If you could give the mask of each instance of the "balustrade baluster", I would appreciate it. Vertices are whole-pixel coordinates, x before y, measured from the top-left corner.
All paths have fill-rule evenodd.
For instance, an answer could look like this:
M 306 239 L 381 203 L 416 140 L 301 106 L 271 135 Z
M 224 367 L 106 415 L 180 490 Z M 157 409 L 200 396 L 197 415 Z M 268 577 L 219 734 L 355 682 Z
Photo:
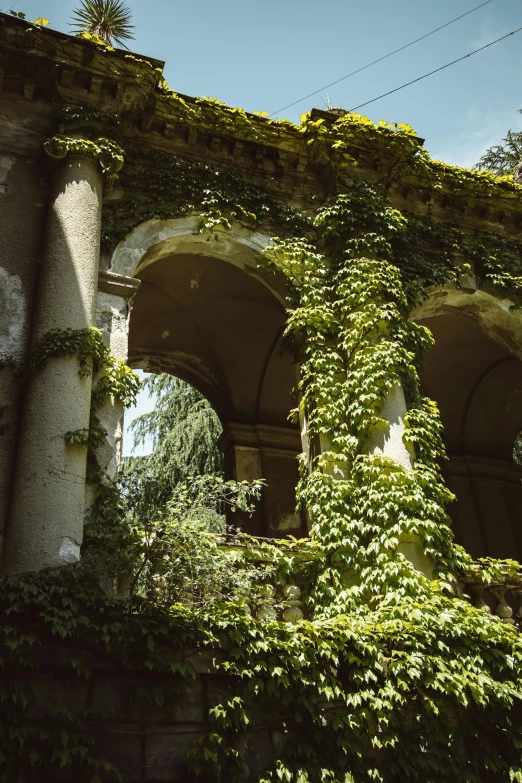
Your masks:
M 261 586 L 260 592 L 263 597 L 262 602 L 258 607 L 256 613 L 256 618 L 259 620 L 277 620 L 277 610 L 275 606 L 276 601 L 274 597 L 275 595 L 275 589 L 269 584 Z
M 507 603 L 505 599 L 505 594 L 507 587 L 504 585 L 497 585 L 490 588 L 490 591 L 497 601 L 497 605 L 494 613 L 506 624 L 515 625 L 515 621 L 512 617 L 513 611 L 511 607 Z
M 470 585 L 470 589 L 473 595 L 474 599 L 474 605 L 476 608 L 486 610 L 487 612 L 491 612 L 491 608 L 484 599 L 483 595 L 485 587 L 482 583 L 475 583 Z
M 516 611 L 516 615 L 519 622 L 522 620 L 522 587 L 511 587 L 511 593 L 517 600 L 518 605 Z
M 283 596 L 285 600 L 285 608 L 283 612 L 283 619 L 285 622 L 294 623 L 304 618 L 303 610 L 301 609 L 302 603 L 300 600 L 301 592 L 300 588 L 295 585 L 286 585 L 283 589 Z

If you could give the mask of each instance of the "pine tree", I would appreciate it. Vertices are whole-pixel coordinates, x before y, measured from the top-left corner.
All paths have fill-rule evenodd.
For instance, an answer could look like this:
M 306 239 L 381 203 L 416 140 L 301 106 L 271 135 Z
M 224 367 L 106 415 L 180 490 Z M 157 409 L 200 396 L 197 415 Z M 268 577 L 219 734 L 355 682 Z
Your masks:
M 477 168 L 486 169 L 491 171 L 499 176 L 513 174 L 516 166 L 522 162 L 522 131 L 517 131 L 509 130 L 500 144 L 490 147 L 478 162 Z M 522 113 L 521 109 L 518 113 Z
M 223 476 L 223 456 L 217 445 L 221 427 L 218 417 L 208 402 L 198 391 L 188 384 L 167 374 L 149 376 L 144 383 L 144 388 L 157 399 L 154 410 L 135 419 L 130 426 L 134 439 L 135 447 L 151 439 L 153 450 L 150 455 L 126 458 L 124 465 L 124 479 L 139 485 L 140 515 L 161 513 L 168 501 L 175 497 L 181 487 L 194 476 Z M 216 532 L 224 531 L 224 520 L 217 507 L 207 509 L 202 507 L 198 518 Z

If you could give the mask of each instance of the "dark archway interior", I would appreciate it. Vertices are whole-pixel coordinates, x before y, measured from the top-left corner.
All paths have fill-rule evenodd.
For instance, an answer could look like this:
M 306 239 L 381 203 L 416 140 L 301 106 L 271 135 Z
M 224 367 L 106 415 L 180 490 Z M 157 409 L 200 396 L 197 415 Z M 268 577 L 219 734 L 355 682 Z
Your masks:
M 129 359 L 132 366 L 155 372 L 169 372 L 192 384 L 212 403 L 223 425 L 221 443 L 228 477 L 243 481 L 264 477 L 268 485 L 261 506 L 253 517 L 240 519 L 241 526 L 252 534 L 276 536 L 304 534 L 303 518 L 295 510 L 295 488 L 297 481 L 297 455 L 301 449 L 299 431 L 288 423 L 288 415 L 293 405 L 292 392 L 296 379 L 296 370 L 290 356 L 282 351 L 281 342 L 285 321 L 284 308 L 276 296 L 254 273 L 217 259 L 188 254 L 167 257 L 145 267 L 138 275 L 142 282 L 134 301 L 130 322 Z
M 444 428 L 444 437 L 449 460 L 443 467 L 445 479 L 458 500 L 449 507 L 457 540 L 475 557 L 485 556 L 520 559 L 522 555 L 522 468 L 513 463 L 513 447 L 516 436 L 522 429 L 522 363 L 508 346 L 509 342 L 486 332 L 477 319 L 456 310 L 449 311 L 422 321 L 433 333 L 435 345 L 427 356 L 425 370 L 421 376 L 422 391 L 438 403 Z

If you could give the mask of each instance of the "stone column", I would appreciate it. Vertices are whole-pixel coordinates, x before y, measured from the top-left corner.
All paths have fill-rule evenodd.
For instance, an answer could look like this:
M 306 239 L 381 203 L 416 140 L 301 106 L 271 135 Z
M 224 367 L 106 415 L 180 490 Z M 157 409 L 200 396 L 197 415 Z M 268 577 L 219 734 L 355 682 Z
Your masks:
M 140 280 L 123 276 L 107 271 L 100 271 L 98 281 L 98 289 L 96 311 L 96 324 L 102 334 L 104 343 L 116 359 L 126 362 L 128 355 L 128 328 L 131 308 L 130 304 L 140 285 Z M 124 408 L 120 401 L 110 398 L 96 411 L 101 426 L 107 433 L 107 440 L 96 449 L 96 456 L 101 473 L 111 479 L 116 478 L 122 459 L 122 447 Z M 85 500 L 85 510 L 90 510 L 98 485 L 98 480 L 93 486 L 88 479 Z M 93 386 L 97 384 L 98 378 L 94 377 Z
M 65 432 L 88 428 L 92 378 L 80 376 L 78 359 L 74 354 L 50 359 L 45 367 L 36 371 L 28 381 L 20 436 L 3 567 L 6 573 L 29 571 L 62 565 L 78 561 L 83 534 L 85 483 L 87 450 L 83 445 L 67 445 L 64 438 Z M 71 154 L 61 163 L 54 174 L 33 330 L 34 344 L 52 329 L 83 329 L 95 324 L 95 314 L 100 241 L 102 194 L 102 174 L 99 164 L 91 158 Z
M 413 448 L 405 443 L 403 437 L 405 430 L 404 418 L 407 408 L 402 384 L 397 383 L 390 391 L 384 403 L 380 413 L 381 418 L 387 421 L 387 426 L 376 427 L 369 433 L 364 450 L 368 453 L 379 453 L 394 460 L 407 470 L 412 469 L 415 456 Z M 407 535 L 401 537 L 396 551 L 404 556 L 419 571 L 429 579 L 433 579 L 434 565 L 432 559 L 424 554 L 420 540 L 414 535 Z
M 393 386 L 384 403 L 379 416 L 387 422 L 387 426 L 375 427 L 369 434 L 363 450 L 367 453 L 379 453 L 394 460 L 407 469 L 412 468 L 415 455 L 412 447 L 405 444 L 403 437 L 405 431 L 404 418 L 407 408 L 402 384 L 398 383 Z
M 263 470 L 263 475 L 267 483 L 265 506 L 267 533 L 270 537 L 278 538 L 292 535 L 299 538 L 307 534 L 306 516 L 296 509 L 296 487 L 299 479 L 298 456 L 302 449 L 302 445 L 299 430 L 289 427 L 257 424 L 256 429 L 259 439 Z

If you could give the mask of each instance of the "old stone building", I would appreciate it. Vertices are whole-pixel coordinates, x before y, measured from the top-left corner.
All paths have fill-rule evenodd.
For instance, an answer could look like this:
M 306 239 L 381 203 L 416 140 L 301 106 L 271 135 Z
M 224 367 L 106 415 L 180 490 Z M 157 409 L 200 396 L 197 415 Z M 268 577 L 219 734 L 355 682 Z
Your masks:
M 60 376 L 27 383 L 22 371 L 29 344 L 50 329 L 98 325 L 116 356 L 151 372 L 170 372 L 190 382 L 210 400 L 224 425 L 222 443 L 229 475 L 239 480 L 266 477 L 268 487 L 262 509 L 245 525 L 259 535 L 304 534 L 307 524 L 295 510 L 296 456 L 301 450 L 299 431 L 287 423 L 297 371 L 291 356 L 280 348 L 285 319 L 285 285 L 258 267 L 270 237 L 265 228 L 255 232 L 237 223 L 226 231 L 218 224 L 213 236 L 199 232 L 201 216 L 173 213 L 170 219 L 143 219 L 147 214 L 168 213 L 177 171 L 160 196 L 162 152 L 205 166 L 229 166 L 255 184 L 265 183 L 277 197 L 305 210 L 327 189 L 333 160 L 326 148 L 313 157 L 299 134 L 290 129 L 277 136 L 264 119 L 251 118 L 241 138 L 223 136 L 223 129 L 214 126 L 212 105 L 183 96 L 168 105 L 157 92 L 159 62 L 148 68 L 118 52 L 96 51 L 89 43 L 48 30 L 27 32 L 25 23 L 2 16 L 2 390 L 1 511 L 5 571 L 66 562 L 79 556 L 85 499 L 85 454 L 64 445 L 59 435 L 88 425 L 89 382 L 75 379 L 74 359 L 61 359 Z M 450 462 L 445 469 L 449 485 L 459 498 L 452 511 L 457 539 L 476 556 L 520 557 L 522 544 L 519 514 L 522 498 L 521 469 L 513 463 L 513 443 L 522 426 L 521 320 L 508 301 L 481 287 L 471 272 L 458 290 L 437 290 L 411 317 L 429 326 L 436 338 L 422 381 L 426 393 L 440 404 Z M 118 132 L 136 152 L 115 183 L 104 181 L 100 165 L 75 153 L 59 161 L 44 152 L 44 142 L 57 131 L 75 136 L 83 121 L 57 118 L 57 110 L 65 104 L 118 117 Z M 518 205 L 512 201 L 513 212 L 472 209 L 458 221 L 465 230 L 520 236 Z M 454 204 L 413 186 L 408 193 L 391 191 L 392 203 L 451 222 L 454 218 Z M 114 471 L 121 440 L 120 411 L 106 411 L 110 441 L 104 463 Z M 42 508 L 52 509 L 47 542 L 41 541 Z M 316 111 L 314 116 L 332 124 L 336 116 Z M 183 184 L 189 182 L 191 173 L 181 172 Z
M 134 368 L 170 373 L 191 383 L 212 403 L 224 428 L 221 441 L 228 476 L 238 480 L 264 478 L 267 486 L 255 515 L 241 519 L 246 532 L 271 538 L 306 537 L 310 522 L 304 511 L 296 511 L 297 454 L 329 448 L 327 433 L 322 443 L 308 444 L 305 417 L 292 425 L 288 413 L 299 404 L 294 392 L 299 376 L 299 365 L 283 336 L 290 297 L 284 276 L 266 269 L 264 251 L 290 214 L 306 217 L 328 196 L 344 158 L 328 135 L 339 117 L 316 109 L 309 120 L 325 130 L 312 141 L 297 127 L 232 110 L 213 101 L 171 94 L 161 81 L 162 62 L 107 50 L 88 42 L 0 14 L 0 521 L 3 573 L 11 574 L 75 563 L 80 557 L 85 516 L 94 495 L 87 477 L 87 447 L 67 442 L 63 435 L 89 429 L 92 378 L 80 374 L 74 353 L 52 353 L 38 373 L 27 372 L 30 350 L 52 332 L 98 327 L 113 355 Z M 457 501 L 449 508 L 456 540 L 474 557 L 522 558 L 522 467 L 513 461 L 514 442 L 522 427 L 522 318 L 517 297 L 494 287 L 456 247 L 453 262 L 462 266 L 453 283 L 432 287 L 427 298 L 410 312 L 410 320 L 429 327 L 435 339 L 421 375 L 421 390 L 439 404 L 449 460 L 442 468 Z M 418 174 L 391 179 L 398 129 L 384 127 L 353 133 L 343 187 L 350 189 L 350 176 L 385 187 L 391 205 L 409 216 L 428 217 L 467 236 L 501 242 L 522 240 L 521 190 L 501 182 L 487 198 L 437 184 Z M 369 434 L 365 451 L 384 454 L 409 470 L 414 454 L 403 440 L 406 399 L 400 383 L 391 392 L 380 414 L 389 424 Z M 125 755 L 127 780 L 183 779 L 156 770 L 166 753 L 174 770 L 180 750 L 159 739 L 157 730 L 147 751 L 135 746 L 136 758 Z M 98 412 L 109 439 L 98 448 L 98 458 L 105 473 L 115 475 L 121 451 L 123 407 L 113 399 Z M 196 734 L 208 689 L 219 688 L 209 673 L 205 686 L 194 686 L 183 698 L 183 719 Z M 403 539 L 397 549 L 429 576 L 433 567 L 414 537 Z M 156 777 L 137 777 L 145 751 Z M 135 720 L 118 704 L 118 722 Z M 208 183 L 223 195 L 222 203 L 213 202 Z M 429 252 L 439 253 L 435 239 L 423 239 Z M 225 195 L 235 190 L 241 194 L 243 207 Z M 247 210 L 255 205 L 266 220 L 255 219 Z

